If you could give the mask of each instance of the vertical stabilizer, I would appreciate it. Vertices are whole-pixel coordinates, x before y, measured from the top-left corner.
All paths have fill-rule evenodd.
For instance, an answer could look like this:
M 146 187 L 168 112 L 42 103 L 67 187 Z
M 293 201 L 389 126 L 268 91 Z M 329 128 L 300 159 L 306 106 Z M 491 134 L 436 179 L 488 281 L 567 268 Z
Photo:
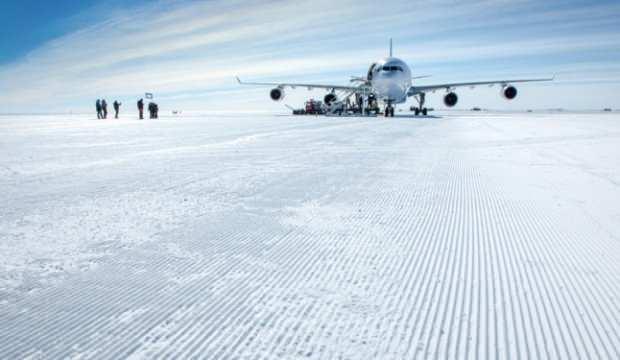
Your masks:
M 392 38 L 390 38 L 389 51 L 389 56 L 391 57 L 393 56 L 392 45 Z

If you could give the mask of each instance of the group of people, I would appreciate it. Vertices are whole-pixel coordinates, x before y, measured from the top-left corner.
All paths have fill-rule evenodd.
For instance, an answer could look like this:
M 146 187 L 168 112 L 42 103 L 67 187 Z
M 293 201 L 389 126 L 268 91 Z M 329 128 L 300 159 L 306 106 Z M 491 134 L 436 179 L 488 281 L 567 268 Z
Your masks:
M 107 107 L 107 103 L 105 99 L 97 99 L 96 102 L 97 119 L 106 119 L 108 112 Z M 149 102 L 148 106 L 149 116 L 150 119 L 154 119 L 158 118 L 158 105 L 153 102 Z M 138 100 L 137 105 L 139 113 L 139 118 L 143 119 L 144 106 L 144 102 L 142 98 Z M 115 118 L 118 119 L 119 112 L 121 104 L 119 101 L 115 100 L 113 106 L 115 113 Z
M 97 115 L 98 119 L 106 119 L 107 117 L 108 112 L 107 107 L 107 103 L 105 99 L 97 99 L 96 102 L 96 107 Z M 115 100 L 113 104 L 113 107 L 115 111 L 115 118 L 118 118 L 119 111 L 120 109 L 121 103 Z
M 149 102 L 148 106 L 149 116 L 150 119 L 157 119 L 158 117 L 158 106 L 157 104 L 153 102 Z M 143 119 L 144 107 L 144 102 L 142 98 L 138 100 L 137 105 L 139 112 L 139 119 Z

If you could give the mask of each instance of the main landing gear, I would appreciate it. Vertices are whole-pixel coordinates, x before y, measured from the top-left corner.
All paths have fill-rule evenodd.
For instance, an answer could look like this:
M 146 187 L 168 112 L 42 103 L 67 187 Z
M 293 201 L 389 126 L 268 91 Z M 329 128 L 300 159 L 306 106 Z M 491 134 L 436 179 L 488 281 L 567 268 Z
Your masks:
M 425 93 L 419 93 L 421 94 L 415 96 L 415 100 L 416 99 L 418 103 L 418 107 L 411 107 L 410 110 L 415 112 L 414 113 L 416 117 L 417 116 L 421 114 L 425 116 L 428 114 L 428 110 L 425 106 L 424 108 L 425 98 Z
M 421 109 L 417 107 L 412 107 L 411 110 L 414 111 L 415 116 L 422 115 L 426 116 L 428 112 L 428 110 L 427 108 L 423 108 Z

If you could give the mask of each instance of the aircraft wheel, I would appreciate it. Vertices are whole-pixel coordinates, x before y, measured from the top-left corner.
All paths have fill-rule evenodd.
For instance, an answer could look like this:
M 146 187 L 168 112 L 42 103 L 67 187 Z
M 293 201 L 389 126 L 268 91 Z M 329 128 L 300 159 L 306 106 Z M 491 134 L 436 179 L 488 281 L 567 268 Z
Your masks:
M 426 116 L 428 112 L 427 108 L 423 108 L 422 111 L 422 115 Z
M 415 108 L 414 112 L 415 116 L 418 116 L 420 114 L 420 110 L 419 108 Z

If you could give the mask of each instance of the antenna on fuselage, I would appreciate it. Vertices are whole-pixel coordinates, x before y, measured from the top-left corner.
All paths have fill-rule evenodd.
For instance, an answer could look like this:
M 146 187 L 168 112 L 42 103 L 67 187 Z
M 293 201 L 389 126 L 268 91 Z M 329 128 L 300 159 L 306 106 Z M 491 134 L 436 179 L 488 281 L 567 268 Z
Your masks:
M 389 56 L 391 57 L 393 56 L 392 53 L 393 55 L 392 46 L 392 38 L 390 38 L 389 52 Z

